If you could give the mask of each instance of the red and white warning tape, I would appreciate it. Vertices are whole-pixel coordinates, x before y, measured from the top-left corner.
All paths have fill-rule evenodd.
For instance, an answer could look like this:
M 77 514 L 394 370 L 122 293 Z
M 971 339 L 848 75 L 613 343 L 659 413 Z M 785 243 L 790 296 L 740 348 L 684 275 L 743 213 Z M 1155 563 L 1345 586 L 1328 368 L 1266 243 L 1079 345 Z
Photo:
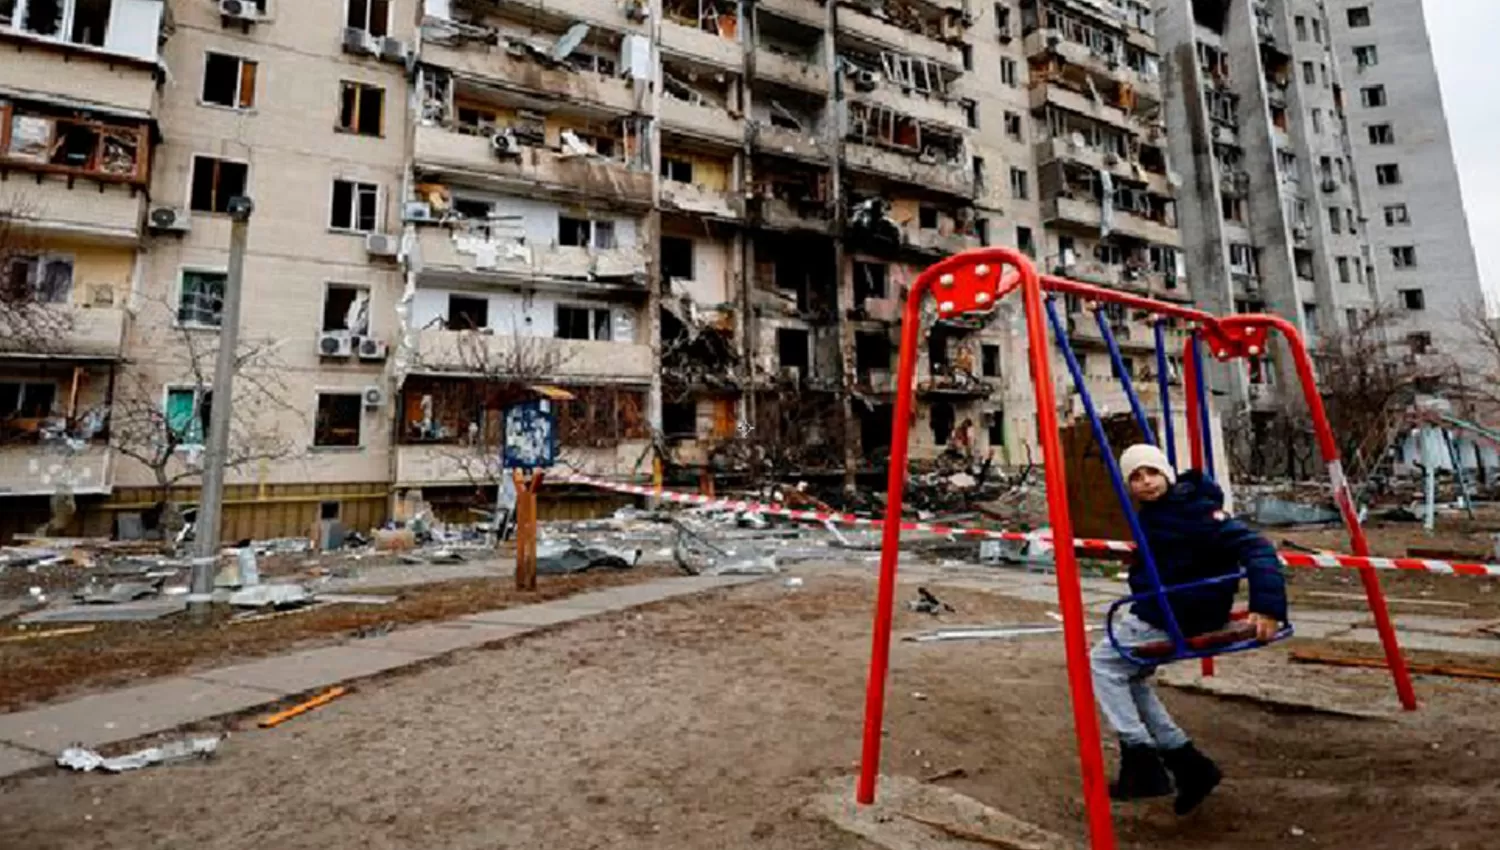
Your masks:
M 780 505 L 754 501 L 718 499 L 703 495 L 609 481 L 572 472 L 554 472 L 553 477 L 558 480 L 628 494 L 648 496 L 667 501 L 715 509 L 757 513 L 822 524 L 830 522 L 858 527 L 879 528 L 885 524 L 883 520 L 842 513 L 787 508 Z M 1335 554 L 1318 554 L 1282 551 L 1277 553 L 1285 566 L 1305 568 L 1365 568 L 1477 576 L 1500 577 L 1500 565 L 1411 558 L 1389 558 Z M 979 539 L 992 539 L 1018 542 L 1035 541 L 1052 544 L 1051 534 L 1046 532 L 1029 533 L 975 528 L 923 522 L 901 522 L 901 531 L 914 531 Z M 1074 540 L 1075 549 L 1096 552 L 1132 552 L 1135 548 L 1134 543 L 1112 540 L 1079 538 Z

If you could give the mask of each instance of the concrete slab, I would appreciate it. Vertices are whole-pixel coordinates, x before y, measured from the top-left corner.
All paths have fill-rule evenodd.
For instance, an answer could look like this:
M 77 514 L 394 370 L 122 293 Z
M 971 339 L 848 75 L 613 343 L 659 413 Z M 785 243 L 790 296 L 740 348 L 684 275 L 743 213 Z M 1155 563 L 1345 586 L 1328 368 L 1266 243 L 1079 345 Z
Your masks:
M 25 623 L 102 622 L 146 620 L 158 619 L 185 610 L 186 602 L 184 597 L 104 605 L 86 605 L 40 610 L 21 617 L 18 622 Z
M 702 585 L 696 586 L 684 581 L 665 581 L 623 586 L 576 595 L 559 600 L 554 603 L 569 608 L 594 612 L 617 611 L 694 593 L 705 589 Z
M 457 618 L 456 622 L 503 626 L 540 627 L 550 626 L 582 619 L 602 612 L 563 606 L 558 601 L 540 604 L 493 610 Z
M 1316 640 L 1323 639 L 1340 638 L 1350 632 L 1354 627 L 1350 625 L 1336 622 L 1326 622 L 1296 618 L 1294 622 L 1295 638 Z
M 850 777 L 833 780 L 808 806 L 809 814 L 829 821 L 839 828 L 889 850 L 963 850 L 983 846 L 1010 848 L 1014 850 L 1074 850 L 1080 846 L 1077 842 L 1049 832 L 940 785 L 922 783 L 910 777 L 883 776 L 878 779 L 876 801 L 871 806 L 860 806 L 855 803 L 854 782 Z
M 39 754 L 6 745 L 0 743 L 0 777 L 5 777 L 51 764 L 52 760 Z
M 478 647 L 531 631 L 527 626 L 471 623 L 467 624 L 444 624 L 397 630 L 379 637 L 351 641 L 347 646 L 362 650 L 387 650 L 427 657 L 431 657 L 458 650 Z
M 1395 614 L 1393 620 L 1398 632 L 1411 631 L 1427 632 L 1441 634 L 1483 638 L 1483 634 L 1475 634 L 1475 628 L 1494 622 L 1469 618 L 1461 618 L 1430 615 L 1406 614 Z M 1500 648 L 1500 638 L 1488 638 L 1494 642 Z
M 1459 654 L 1469 654 L 1479 656 L 1500 656 L 1500 639 L 1490 638 L 1468 638 L 1398 630 L 1397 639 L 1404 650 L 1425 650 Z M 1339 639 L 1353 642 L 1379 644 L 1378 632 L 1372 628 L 1356 628 Z
M 1299 626 L 1305 622 L 1315 622 L 1346 625 L 1350 626 L 1371 621 L 1371 614 L 1367 611 L 1358 611 L 1315 609 L 1306 609 L 1293 605 L 1291 612 L 1293 623 Z
M 373 649 L 361 649 L 346 645 L 313 650 L 200 673 L 193 678 L 203 681 L 256 689 L 282 696 L 300 693 L 354 679 L 366 677 L 414 663 L 422 657 L 412 653 Z
M 177 677 L 141 686 L 94 695 L 52 706 L 0 715 L 0 740 L 43 752 L 57 752 L 71 744 L 93 747 L 168 730 L 206 718 L 241 711 L 274 701 L 279 695 L 266 689 Z

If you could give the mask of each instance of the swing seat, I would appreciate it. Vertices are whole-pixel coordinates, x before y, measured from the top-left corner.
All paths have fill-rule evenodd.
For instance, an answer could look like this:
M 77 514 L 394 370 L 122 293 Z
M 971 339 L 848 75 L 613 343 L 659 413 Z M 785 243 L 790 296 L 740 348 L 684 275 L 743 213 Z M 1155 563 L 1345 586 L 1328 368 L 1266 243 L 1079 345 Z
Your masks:
M 1241 642 L 1255 640 L 1256 627 L 1248 621 L 1248 611 L 1240 610 L 1232 613 L 1229 623 L 1221 629 L 1186 638 L 1185 643 L 1190 649 L 1210 652 L 1228 647 Z M 1156 659 L 1166 658 L 1176 653 L 1176 648 L 1170 639 L 1136 645 L 1130 649 L 1138 657 Z

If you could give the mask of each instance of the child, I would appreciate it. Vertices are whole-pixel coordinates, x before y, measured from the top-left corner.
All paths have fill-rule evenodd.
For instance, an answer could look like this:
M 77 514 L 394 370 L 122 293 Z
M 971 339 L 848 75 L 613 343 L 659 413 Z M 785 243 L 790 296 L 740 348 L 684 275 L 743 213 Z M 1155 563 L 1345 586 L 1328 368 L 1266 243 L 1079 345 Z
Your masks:
M 1223 490 L 1195 469 L 1177 475 L 1160 449 L 1139 443 L 1128 448 L 1120 457 L 1121 472 L 1138 507 L 1138 516 L 1163 586 L 1177 585 L 1245 570 L 1248 578 L 1250 619 L 1259 640 L 1270 641 L 1286 617 L 1286 602 L 1279 562 L 1271 543 L 1223 511 Z M 1159 700 L 1147 681 L 1155 667 L 1138 667 L 1120 656 L 1106 637 L 1092 649 L 1091 665 L 1097 698 L 1105 718 L 1121 739 L 1120 779 L 1110 787 L 1111 798 L 1122 800 L 1170 795 L 1174 778 L 1177 794 L 1174 809 L 1180 815 L 1195 809 L 1222 778 L 1216 764 L 1196 749 Z M 1177 623 L 1185 638 L 1221 629 L 1227 623 L 1239 582 L 1235 579 L 1172 593 L 1168 600 Z M 1148 596 L 1135 601 L 1128 612 L 1116 618 L 1115 637 L 1124 646 L 1171 640 L 1159 600 Z M 1155 591 L 1138 556 L 1128 575 L 1132 594 Z

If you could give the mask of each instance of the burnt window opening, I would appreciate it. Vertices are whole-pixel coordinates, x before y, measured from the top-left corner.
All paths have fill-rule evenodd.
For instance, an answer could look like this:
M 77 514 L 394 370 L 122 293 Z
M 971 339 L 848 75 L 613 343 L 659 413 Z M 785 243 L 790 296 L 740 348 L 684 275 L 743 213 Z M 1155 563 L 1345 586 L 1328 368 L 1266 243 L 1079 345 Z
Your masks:
M 948 342 L 948 336 L 938 328 L 934 327 L 929 333 L 927 344 L 929 371 L 934 376 L 947 374 L 951 366 Z
M 774 282 L 777 289 L 793 294 L 799 311 L 808 311 L 811 305 L 811 273 L 802 258 L 791 252 L 778 252 L 773 268 Z
M 368 287 L 340 284 L 330 284 L 325 291 L 322 325 L 323 331 L 336 331 L 348 328 L 351 309 L 361 297 L 368 299 L 370 291 Z
M 1002 411 L 992 411 L 987 414 L 988 421 L 987 430 L 988 445 L 992 447 L 1003 447 L 1005 443 L 1005 419 Z
M 664 435 L 669 438 L 691 438 L 697 436 L 697 410 L 694 401 L 675 403 L 664 403 L 662 408 L 663 422 L 662 427 Z
M 952 404 L 944 401 L 938 401 L 930 405 L 929 412 L 929 422 L 934 442 L 939 445 L 946 445 L 954 432 L 956 414 Z
M 612 341 L 612 316 L 609 308 L 597 308 L 563 305 L 558 305 L 555 314 L 556 327 L 555 336 L 560 339 Z
M 446 323 L 449 330 L 476 330 L 489 327 L 489 301 L 485 298 L 449 294 Z
M 230 198 L 245 195 L 248 172 L 248 165 L 204 156 L 195 156 L 194 160 L 190 208 L 195 211 L 218 213 L 228 213 Z
M 315 423 L 314 446 L 351 448 L 360 446 L 363 397 L 357 393 L 319 393 Z
M 662 276 L 667 280 L 695 280 L 694 246 L 691 239 L 680 237 L 664 236 L 660 239 Z
M 983 377 L 1000 377 L 1000 346 L 993 344 L 981 344 L 981 372 Z
M 201 95 L 203 103 L 234 109 L 248 109 L 253 107 L 255 102 L 255 86 L 258 64 L 254 61 L 231 55 L 210 52 L 206 54 L 203 84 Z
M 380 87 L 346 81 L 342 83 L 338 131 L 366 136 L 381 136 L 383 126 L 384 90 Z
M 856 308 L 862 308 L 869 298 L 882 299 L 887 298 L 889 268 L 887 264 L 857 261 L 853 262 L 854 285 L 854 300 Z
M 806 378 L 811 376 L 810 363 L 810 334 L 808 330 L 792 328 L 777 328 L 777 344 L 778 364 L 783 369 L 797 368 L 799 377 Z
M 918 223 L 919 229 L 926 230 L 936 230 L 939 226 L 939 214 L 937 208 L 931 206 L 921 205 L 918 211 Z
M 893 348 L 889 336 L 881 332 L 857 332 L 855 336 L 855 353 L 856 369 L 862 377 L 868 379 L 872 371 L 890 372 Z
M 882 450 L 889 450 L 892 442 L 892 424 L 894 417 L 894 411 L 892 405 L 877 405 L 873 409 L 860 411 L 860 435 L 862 449 L 867 456 Z
M 689 184 L 693 182 L 694 169 L 692 160 L 679 157 L 663 156 L 661 162 L 661 175 L 665 180 Z

